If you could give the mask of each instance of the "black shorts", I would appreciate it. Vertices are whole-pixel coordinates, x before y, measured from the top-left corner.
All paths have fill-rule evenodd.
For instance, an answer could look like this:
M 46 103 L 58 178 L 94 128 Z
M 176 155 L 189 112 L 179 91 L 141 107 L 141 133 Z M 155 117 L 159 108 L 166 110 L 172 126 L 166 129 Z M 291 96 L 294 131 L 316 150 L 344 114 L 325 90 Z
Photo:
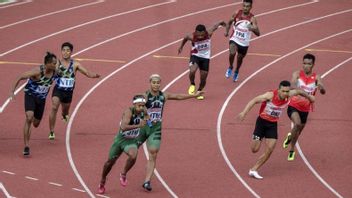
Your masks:
M 199 57 L 192 55 L 190 58 L 190 66 L 196 63 L 198 65 L 199 69 L 205 71 L 209 71 L 209 64 L 210 60 L 208 59 Z
M 35 119 L 40 120 L 42 119 L 45 107 L 45 99 L 41 99 L 35 96 L 31 95 L 27 93 L 25 93 L 25 100 L 24 98 L 25 106 L 25 112 L 29 111 L 33 111 L 34 113 L 34 117 Z
M 304 112 L 300 111 L 295 108 L 291 106 L 288 106 L 287 111 L 288 116 L 290 119 L 293 112 L 297 112 L 298 113 L 301 120 L 301 123 L 304 124 L 308 121 L 307 120 L 309 112 Z
M 257 117 L 255 129 L 253 133 L 253 139 L 256 140 L 262 140 L 263 137 L 267 138 L 266 139 L 270 138 L 272 139 L 276 139 L 278 138 L 277 131 L 277 122 L 271 122 L 261 118 L 260 116 Z
M 237 49 L 237 51 L 238 53 L 243 55 L 244 57 L 246 55 L 249 47 L 247 46 L 248 47 L 242 46 L 231 40 L 230 39 L 229 44 L 235 44 Z
M 71 103 L 73 94 L 73 91 L 65 91 L 61 90 L 56 87 L 55 87 L 52 93 L 52 97 L 57 96 L 60 100 L 61 103 Z

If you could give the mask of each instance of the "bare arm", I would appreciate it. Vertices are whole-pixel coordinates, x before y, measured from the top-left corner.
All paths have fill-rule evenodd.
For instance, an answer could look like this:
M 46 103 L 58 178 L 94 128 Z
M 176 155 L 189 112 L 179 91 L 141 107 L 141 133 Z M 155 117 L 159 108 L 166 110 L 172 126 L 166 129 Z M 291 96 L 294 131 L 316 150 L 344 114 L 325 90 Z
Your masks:
M 189 36 L 191 35 L 186 35 L 183 39 L 181 44 L 179 48 L 178 49 L 178 54 L 180 54 L 181 53 L 183 48 L 187 41 L 191 40 L 193 39 Z
M 137 128 L 139 128 L 143 127 L 146 123 L 146 121 L 145 120 L 141 120 L 139 124 L 135 125 L 130 125 L 129 123 L 132 116 L 132 113 L 130 109 L 126 109 L 123 114 L 121 122 L 120 127 L 122 131 L 125 131 Z
M 14 99 L 15 93 L 15 91 L 20 81 L 28 79 L 32 77 L 33 78 L 37 78 L 35 77 L 40 76 L 40 71 L 37 67 L 36 69 L 34 69 L 30 71 L 28 71 L 22 74 L 14 81 L 10 94 L 10 99 Z
M 326 92 L 326 91 L 322 82 L 322 80 L 320 75 L 317 75 L 316 83 L 320 92 L 320 93 L 324 95 Z
M 186 94 L 181 94 L 167 93 L 163 93 L 165 94 L 165 98 L 168 100 L 184 100 L 192 98 L 195 98 L 199 96 L 205 92 L 203 91 L 197 91 L 196 94 L 192 95 Z
M 291 82 L 291 86 L 295 88 L 296 88 L 297 83 L 299 76 L 299 71 L 295 71 L 294 73 L 293 71 Z
M 95 73 L 93 73 L 89 71 L 85 68 L 78 62 L 76 62 L 76 69 L 86 76 L 90 78 L 99 78 L 100 76 L 99 74 Z
M 252 109 L 254 105 L 265 101 L 271 100 L 273 97 L 273 92 L 265 92 L 267 93 L 258 96 L 254 98 L 250 101 L 248 103 L 244 109 L 238 116 L 241 121 L 243 121 L 248 112 Z
M 226 33 L 224 34 L 226 38 L 229 34 L 229 31 L 234 21 L 235 13 L 230 20 L 228 22 L 226 26 L 225 32 Z
M 289 96 L 301 95 L 302 96 L 308 99 L 310 102 L 314 103 L 315 101 L 315 97 L 312 95 L 310 95 L 304 91 L 299 89 L 294 89 L 290 90 Z
M 213 36 L 212 35 L 220 26 L 225 27 L 226 27 L 226 23 L 223 21 L 221 21 L 217 23 L 208 30 L 207 30 L 209 34 L 209 36 Z
M 252 17 L 251 22 L 251 24 L 249 26 L 249 30 L 253 32 L 256 36 L 260 36 L 260 33 L 256 18 L 254 17 Z

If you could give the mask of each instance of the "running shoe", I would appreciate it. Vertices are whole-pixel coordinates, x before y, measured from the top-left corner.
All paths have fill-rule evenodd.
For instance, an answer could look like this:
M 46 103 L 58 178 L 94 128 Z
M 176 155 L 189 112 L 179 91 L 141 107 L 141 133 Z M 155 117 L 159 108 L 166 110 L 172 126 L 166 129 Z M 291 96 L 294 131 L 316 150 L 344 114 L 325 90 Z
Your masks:
M 63 122 L 68 123 L 69 119 L 69 115 L 62 115 L 62 118 Z
M 30 148 L 27 146 L 25 146 L 23 153 L 24 156 L 26 156 L 30 155 Z
M 152 191 L 152 189 L 150 181 L 146 181 L 148 182 L 144 182 L 144 184 L 142 186 L 145 190 L 150 191 Z
M 232 69 L 229 68 L 226 70 L 225 77 L 228 78 L 232 75 Z
M 293 161 L 295 157 L 295 151 L 289 151 L 289 154 L 287 160 L 289 161 Z
M 189 95 L 194 95 L 195 91 L 195 85 L 190 85 L 189 89 L 188 90 Z
M 55 133 L 52 131 L 49 132 L 49 138 L 48 136 L 49 140 L 54 140 L 55 138 Z
M 104 194 L 105 192 L 105 188 L 104 184 L 99 184 L 98 191 L 99 194 Z
M 199 100 L 204 100 L 204 97 L 205 96 L 201 95 L 196 98 Z
M 120 173 L 120 182 L 121 186 L 126 187 L 127 185 L 127 179 L 126 174 L 124 174 Z
M 239 75 L 239 73 L 238 72 L 234 72 L 233 80 L 234 82 L 238 81 Z
M 257 171 L 251 170 L 250 169 L 248 174 L 250 174 L 248 175 L 256 179 L 263 179 L 263 177 L 259 175 Z
M 292 134 L 290 133 L 288 133 L 283 143 L 283 148 L 287 148 L 291 141 L 291 138 Z

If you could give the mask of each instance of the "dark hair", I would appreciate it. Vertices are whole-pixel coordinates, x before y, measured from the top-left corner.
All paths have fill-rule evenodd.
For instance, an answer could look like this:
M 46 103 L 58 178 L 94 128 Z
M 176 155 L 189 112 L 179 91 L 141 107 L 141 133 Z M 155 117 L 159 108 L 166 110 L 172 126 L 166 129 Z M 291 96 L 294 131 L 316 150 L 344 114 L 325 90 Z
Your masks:
M 250 3 L 252 6 L 253 2 L 252 0 L 251 0 L 243 0 L 243 2 Z
M 65 47 L 69 47 L 72 52 L 73 50 L 73 45 L 71 44 L 72 43 L 66 42 L 62 44 L 61 49 L 63 49 Z
M 315 56 L 309 53 L 307 55 L 306 53 L 303 57 L 303 61 L 304 59 L 308 59 L 312 60 L 313 64 L 315 63 Z
M 205 31 L 206 31 L 206 27 L 202 24 L 199 24 L 197 25 L 195 30 L 200 32 Z
M 289 81 L 285 80 L 284 80 L 280 82 L 279 88 L 284 87 L 290 87 L 291 85 L 291 83 Z
M 56 55 L 50 52 L 46 52 L 46 56 L 44 58 L 44 64 L 52 63 L 54 58 L 56 59 Z

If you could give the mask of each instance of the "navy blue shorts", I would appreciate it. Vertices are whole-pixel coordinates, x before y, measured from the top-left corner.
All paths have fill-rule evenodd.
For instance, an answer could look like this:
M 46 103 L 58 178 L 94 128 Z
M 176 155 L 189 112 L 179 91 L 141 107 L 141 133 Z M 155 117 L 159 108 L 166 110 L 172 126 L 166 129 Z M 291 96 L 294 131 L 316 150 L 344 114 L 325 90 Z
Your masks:
M 259 116 L 257 117 L 255 129 L 253 133 L 253 139 L 256 140 L 261 140 L 265 137 L 266 139 L 270 138 L 271 139 L 276 139 L 278 138 L 277 129 L 277 122 L 271 122 L 264 119 Z

